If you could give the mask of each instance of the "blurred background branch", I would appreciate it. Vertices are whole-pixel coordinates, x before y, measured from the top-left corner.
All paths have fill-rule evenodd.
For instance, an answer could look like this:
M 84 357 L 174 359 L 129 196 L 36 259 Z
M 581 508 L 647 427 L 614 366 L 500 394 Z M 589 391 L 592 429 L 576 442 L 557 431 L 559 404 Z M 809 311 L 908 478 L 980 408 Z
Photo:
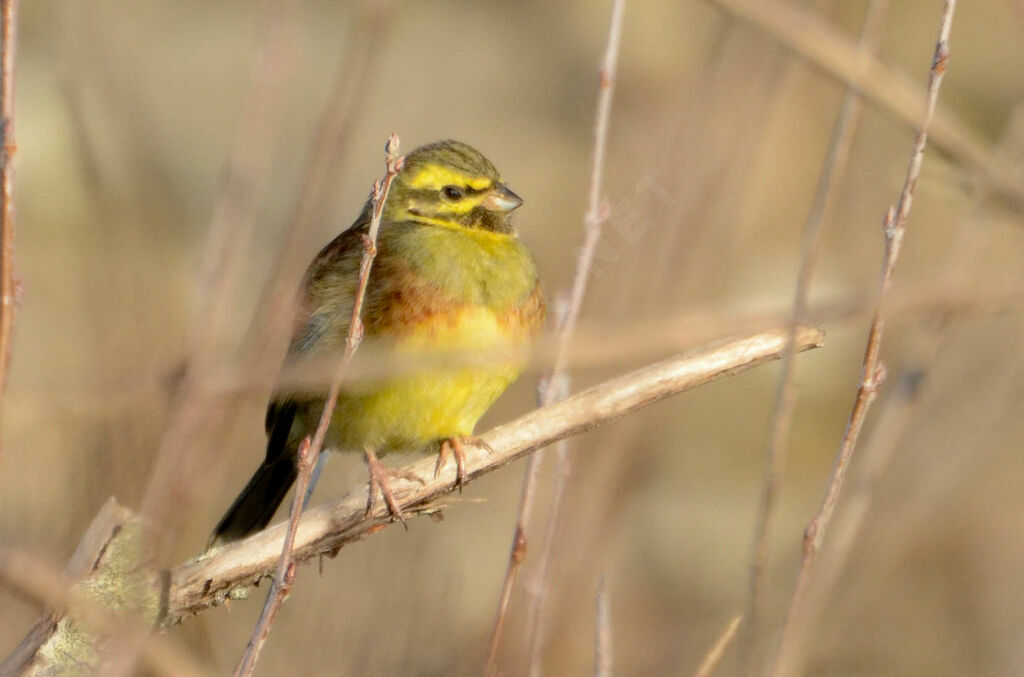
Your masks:
M 6 390 L 12 346 L 15 308 L 17 297 L 17 282 L 14 266 L 14 156 L 16 152 L 14 95 L 15 91 L 14 69 L 15 59 L 18 0 L 1 0 L 0 5 L 0 414 L 3 410 L 2 399 Z
M 768 540 L 786 462 L 791 427 L 797 398 L 792 345 L 788 342 L 781 361 L 769 433 L 761 505 L 755 530 L 750 580 L 746 610 L 745 638 L 742 658 L 749 667 L 754 659 L 756 635 L 763 595 L 763 577 L 768 554 Z M 833 129 L 832 134 L 804 228 L 791 312 L 788 321 L 788 330 L 793 334 L 806 319 L 811 283 L 815 273 L 824 225 L 832 218 L 840 187 L 843 183 L 855 134 L 862 112 L 861 96 L 853 86 L 847 85 Z M 861 53 L 873 54 L 877 49 L 882 20 L 887 4 L 887 0 L 871 0 L 865 13 L 858 44 Z

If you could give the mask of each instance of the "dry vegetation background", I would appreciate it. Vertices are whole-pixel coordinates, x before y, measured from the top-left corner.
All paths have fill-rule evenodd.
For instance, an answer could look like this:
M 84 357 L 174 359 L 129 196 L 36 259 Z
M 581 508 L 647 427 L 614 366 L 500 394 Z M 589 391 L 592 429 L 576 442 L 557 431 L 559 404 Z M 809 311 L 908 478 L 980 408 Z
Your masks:
M 18 59 L 18 267 L 23 287 L 0 449 L 0 541 L 63 562 L 108 496 L 137 507 L 170 418 L 214 208 L 264 32 L 259 2 L 79 3 L 37 0 L 22 7 Z M 870 416 L 860 451 L 894 448 L 859 533 L 841 567 L 825 552 L 814 591 L 817 609 L 801 642 L 804 674 L 1009 675 L 1024 673 L 1024 320 L 1024 215 L 977 190 L 974 178 L 933 146 L 928 149 L 893 293 L 904 299 L 883 348 L 889 378 Z M 738 330 L 752 313 L 785 316 L 795 280 L 801 234 L 843 88 L 750 25 L 701 0 L 632 0 L 626 14 L 610 135 L 606 192 L 612 207 L 574 350 L 581 354 L 634 327 L 636 338 L 616 359 L 573 371 L 576 388 Z M 598 63 L 606 36 L 609 3 L 451 1 L 432 3 L 287 2 L 279 120 L 268 140 L 270 181 L 260 189 L 231 300 L 219 320 L 218 354 L 226 365 L 240 352 L 301 183 L 321 113 L 351 44 L 383 26 L 313 226 L 298 246 L 304 260 L 353 219 L 382 167 L 382 141 L 397 130 L 405 148 L 452 136 L 483 149 L 526 202 L 516 219 L 552 298 L 570 284 L 585 202 Z M 619 674 L 689 674 L 730 619 L 743 608 L 778 366 L 768 366 L 700 388 L 572 441 L 576 460 L 556 550 L 544 664 L 550 675 L 591 671 L 596 580 L 606 575 Z M 512 531 L 523 465 L 519 464 L 472 484 L 440 523 L 419 519 L 346 548 L 322 568 L 303 566 L 257 669 L 259 674 L 472 675 L 482 668 Z M 817 313 L 828 345 L 797 358 L 798 405 L 767 575 L 766 636 L 776 631 L 795 576 L 803 525 L 817 507 L 859 378 L 867 317 Z M 898 194 L 914 131 L 882 108 L 866 107 L 833 220 L 827 224 L 811 298 L 816 309 L 873 295 L 882 254 L 881 217 Z M 1024 114 L 1024 5 L 1006 0 L 974 0 L 958 7 L 941 105 L 1008 158 L 1020 157 Z M 171 563 L 192 556 L 263 454 L 263 390 L 209 409 L 193 440 L 203 470 L 174 488 L 178 529 Z M 940 1 L 892 1 L 881 34 L 880 59 L 923 86 L 934 45 Z M 234 666 L 260 609 L 255 600 L 208 612 L 171 632 L 222 674 Z M 20 641 L 39 610 L 0 589 L 0 656 Z M 501 662 L 506 675 L 525 671 L 522 585 L 514 600 Z M 537 365 L 488 413 L 481 430 L 533 407 Z M 866 2 L 802 3 L 855 40 Z M 365 479 L 359 459 L 335 457 L 317 490 L 320 501 Z M 1010 285 L 1017 291 L 1010 303 L 979 302 Z M 961 299 L 953 316 L 941 300 Z

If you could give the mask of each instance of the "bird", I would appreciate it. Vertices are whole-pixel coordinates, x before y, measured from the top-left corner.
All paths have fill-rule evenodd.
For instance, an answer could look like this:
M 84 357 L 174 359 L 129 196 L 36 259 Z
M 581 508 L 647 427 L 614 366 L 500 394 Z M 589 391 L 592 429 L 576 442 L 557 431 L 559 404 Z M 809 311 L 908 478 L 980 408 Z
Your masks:
M 369 512 L 379 488 L 393 518 L 404 519 L 390 492 L 389 479 L 398 473 L 377 462 L 377 456 L 396 451 L 438 452 L 438 470 L 449 455 L 455 456 L 458 488 L 465 482 L 464 457 L 466 443 L 488 447 L 473 435 L 475 424 L 524 369 L 529 347 L 544 326 L 545 304 L 535 259 L 520 239 L 509 217 L 523 202 L 484 155 L 465 143 L 447 139 L 419 147 L 407 154 L 392 180 L 381 211 L 376 253 L 366 287 L 361 316 L 366 340 L 376 348 L 365 352 L 375 365 L 424 358 L 439 350 L 466 353 L 501 349 L 508 359 L 433 365 L 342 386 L 325 438 L 324 449 L 363 453 L 370 473 Z M 321 250 L 308 267 L 299 292 L 293 332 L 284 364 L 294 366 L 342 353 L 348 336 L 363 252 L 367 246 L 374 205 L 372 194 L 355 222 Z M 297 477 L 298 446 L 316 430 L 327 396 L 326 392 L 305 392 L 282 387 L 274 391 L 264 419 L 268 445 L 262 463 L 215 528 L 207 548 L 238 540 L 265 528 Z

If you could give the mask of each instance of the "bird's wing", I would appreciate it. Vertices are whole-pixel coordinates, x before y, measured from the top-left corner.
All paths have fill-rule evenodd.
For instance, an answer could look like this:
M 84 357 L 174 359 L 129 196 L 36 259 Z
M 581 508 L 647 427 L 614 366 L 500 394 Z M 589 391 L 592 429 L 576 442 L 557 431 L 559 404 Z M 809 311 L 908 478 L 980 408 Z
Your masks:
M 298 300 L 293 331 L 286 361 L 289 366 L 299 366 L 303 361 L 326 357 L 341 351 L 348 332 L 360 261 L 364 247 L 365 223 L 360 219 L 321 250 L 307 269 Z M 314 393 L 302 394 L 279 388 L 268 407 L 265 424 L 268 436 L 287 435 L 299 406 L 320 400 Z

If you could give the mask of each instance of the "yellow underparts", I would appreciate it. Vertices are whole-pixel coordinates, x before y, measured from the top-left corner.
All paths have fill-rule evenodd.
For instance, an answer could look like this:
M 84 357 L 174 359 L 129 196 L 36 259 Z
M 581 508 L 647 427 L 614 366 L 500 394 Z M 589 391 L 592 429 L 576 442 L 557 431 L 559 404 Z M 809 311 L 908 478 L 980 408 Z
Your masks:
M 478 420 L 522 370 L 526 337 L 518 335 L 523 329 L 510 327 L 490 309 L 470 306 L 445 317 L 433 317 L 403 334 L 394 351 L 401 363 L 420 356 L 428 366 L 412 374 L 370 384 L 359 392 L 348 393 L 340 399 L 332 423 L 332 432 L 342 448 L 355 449 L 371 446 L 380 451 L 421 449 L 430 442 L 454 436 L 471 435 Z M 460 366 L 450 363 L 460 355 L 478 363 Z

